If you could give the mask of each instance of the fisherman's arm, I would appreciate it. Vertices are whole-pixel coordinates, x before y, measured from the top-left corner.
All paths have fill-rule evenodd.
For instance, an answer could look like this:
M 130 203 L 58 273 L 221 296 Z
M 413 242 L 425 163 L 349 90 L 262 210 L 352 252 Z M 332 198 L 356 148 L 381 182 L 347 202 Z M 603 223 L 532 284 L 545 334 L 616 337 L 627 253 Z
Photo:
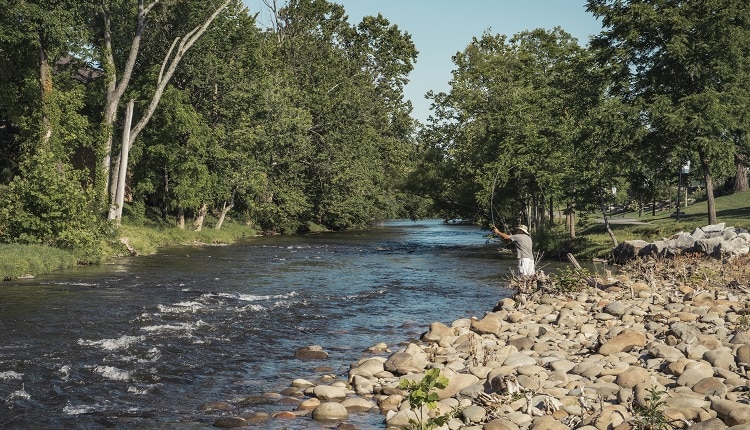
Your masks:
M 498 230 L 496 226 L 492 225 L 492 229 L 493 233 L 505 240 L 510 240 L 510 235 L 507 234 L 499 230 Z

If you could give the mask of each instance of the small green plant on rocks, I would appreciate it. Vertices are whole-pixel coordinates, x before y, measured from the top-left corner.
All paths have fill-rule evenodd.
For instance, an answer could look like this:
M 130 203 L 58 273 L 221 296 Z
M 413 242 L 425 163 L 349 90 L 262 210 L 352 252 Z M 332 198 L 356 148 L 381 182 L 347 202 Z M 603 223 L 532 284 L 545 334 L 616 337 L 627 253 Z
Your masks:
M 735 330 L 738 331 L 743 331 L 750 330 L 750 314 L 746 313 L 741 314 L 736 321 L 735 326 Z M 747 312 L 747 310 L 743 311 Z
M 402 379 L 399 384 L 399 388 L 409 392 L 407 399 L 408 399 L 411 409 L 417 413 L 418 420 L 410 419 L 410 426 L 402 427 L 402 430 L 431 430 L 444 425 L 454 414 L 447 414 L 434 417 L 424 417 L 423 406 L 431 410 L 436 408 L 439 397 L 435 390 L 446 388 L 449 381 L 445 376 L 440 375 L 440 370 L 436 368 L 427 371 L 423 379 L 419 382 L 406 379 Z
M 672 428 L 663 412 L 665 401 L 662 397 L 667 393 L 664 391 L 659 391 L 654 387 L 646 389 L 650 395 L 647 400 L 646 405 L 634 407 L 634 415 L 633 430 L 668 430 Z
M 557 290 L 563 292 L 575 292 L 583 290 L 587 287 L 586 278 L 590 276 L 590 272 L 584 268 L 579 269 L 570 267 L 565 267 L 558 272 L 557 274 L 551 275 L 552 280 L 552 284 L 556 286 Z
M 528 397 L 532 397 L 537 395 L 537 392 L 534 390 L 523 388 L 511 394 L 509 399 L 510 403 L 512 403 L 518 400 L 523 399 Z

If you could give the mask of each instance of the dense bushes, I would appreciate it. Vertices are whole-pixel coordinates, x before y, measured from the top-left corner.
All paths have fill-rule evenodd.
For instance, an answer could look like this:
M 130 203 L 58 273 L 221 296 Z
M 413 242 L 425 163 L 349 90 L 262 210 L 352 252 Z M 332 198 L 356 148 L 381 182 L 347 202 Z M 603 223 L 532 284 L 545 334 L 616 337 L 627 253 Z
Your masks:
M 106 221 L 96 212 L 90 190 L 82 189 L 77 173 L 73 171 L 67 171 L 52 161 L 51 156 L 40 154 L 24 167 L 25 174 L 16 176 L 0 196 L 0 241 L 7 243 L 49 245 L 73 252 L 81 262 L 88 263 L 102 261 L 101 250 L 109 236 Z

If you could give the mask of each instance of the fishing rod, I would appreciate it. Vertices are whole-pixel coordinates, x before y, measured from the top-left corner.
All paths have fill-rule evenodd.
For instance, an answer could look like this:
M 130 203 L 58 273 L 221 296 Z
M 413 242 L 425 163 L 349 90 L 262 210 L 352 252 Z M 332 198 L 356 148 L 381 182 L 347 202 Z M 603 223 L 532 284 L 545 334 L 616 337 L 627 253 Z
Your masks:
M 505 231 L 509 231 L 508 226 L 504 218 L 496 208 L 494 205 L 494 198 L 496 187 L 497 180 L 501 169 L 497 169 L 496 173 L 493 180 L 491 197 L 490 202 L 490 211 L 492 223 L 492 226 L 495 226 L 495 212 L 497 212 L 501 222 L 502 222 Z
M 493 181 L 490 203 L 491 226 L 495 227 L 496 223 L 495 218 L 495 212 L 498 212 L 498 215 L 503 226 L 505 231 L 509 231 L 508 226 L 506 222 L 504 217 L 496 209 L 494 205 L 494 198 L 497 180 L 500 172 L 499 167 L 496 172 Z M 492 233 L 488 238 L 487 243 L 489 243 L 489 240 L 493 237 Z

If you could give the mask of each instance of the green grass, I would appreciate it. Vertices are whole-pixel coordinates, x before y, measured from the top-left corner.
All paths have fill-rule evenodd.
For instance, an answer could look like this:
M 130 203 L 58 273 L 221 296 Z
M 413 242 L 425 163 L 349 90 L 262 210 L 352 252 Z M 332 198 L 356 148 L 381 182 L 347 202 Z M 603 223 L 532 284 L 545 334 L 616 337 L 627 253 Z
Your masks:
M 39 245 L 11 244 L 0 244 L 0 280 L 9 280 L 19 278 L 25 276 L 51 272 L 73 266 L 77 264 L 78 258 L 73 252 L 47 246 Z
M 157 222 L 138 222 L 130 224 L 125 219 L 123 225 L 116 230 L 117 238 L 127 238 L 128 243 L 138 255 L 146 255 L 154 253 L 162 246 L 193 244 L 224 244 L 234 242 L 244 237 L 254 236 L 255 230 L 239 222 L 226 222 L 220 231 L 210 227 L 197 232 L 189 228 L 183 229 Z M 40 245 L 0 244 L 0 280 L 11 280 L 30 275 L 34 276 L 52 272 L 74 266 L 80 261 L 80 256 L 71 251 Z M 128 255 L 128 250 L 116 240 L 100 249 L 91 251 L 101 254 L 101 261 L 117 256 Z
M 128 243 L 141 255 L 151 254 L 157 251 L 159 247 L 190 244 L 218 244 L 231 243 L 245 237 L 253 236 L 257 232 L 249 227 L 235 223 L 225 223 L 221 229 L 205 228 L 198 232 L 188 229 L 180 229 L 174 226 L 156 225 L 144 225 L 138 226 L 124 225 L 119 228 L 119 236 L 128 239 Z

